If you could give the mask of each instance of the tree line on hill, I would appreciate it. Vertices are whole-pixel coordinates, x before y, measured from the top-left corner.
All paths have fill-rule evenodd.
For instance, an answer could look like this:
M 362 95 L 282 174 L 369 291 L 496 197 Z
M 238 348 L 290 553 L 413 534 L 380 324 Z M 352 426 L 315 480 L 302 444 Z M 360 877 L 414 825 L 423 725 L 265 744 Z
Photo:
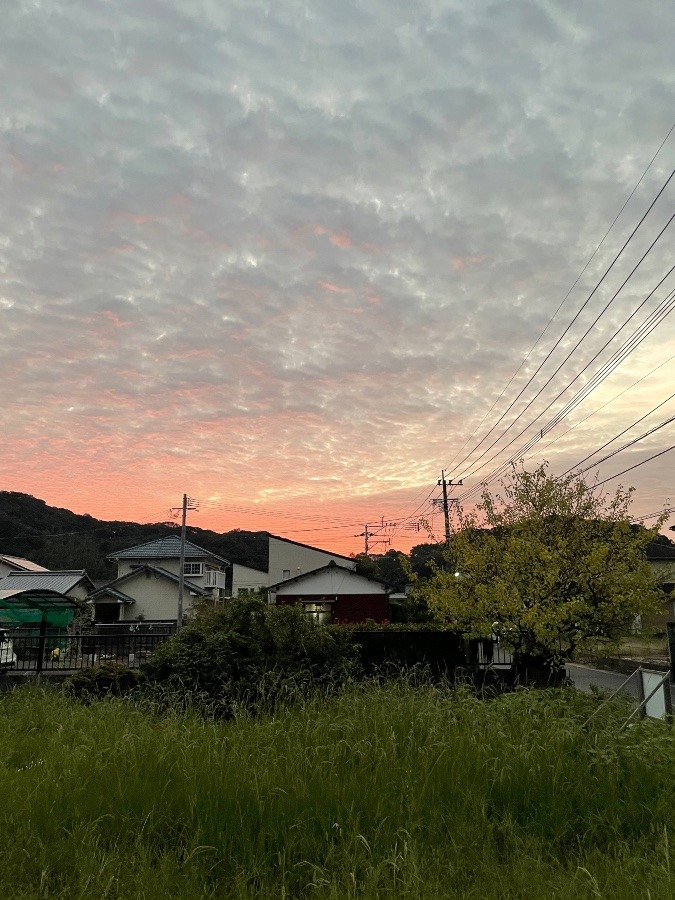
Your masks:
M 108 555 L 120 550 L 181 532 L 178 522 L 165 522 L 144 524 L 122 521 L 107 521 L 48 505 L 42 500 L 24 493 L 0 491 L 0 553 L 28 559 L 49 569 L 85 569 L 92 579 L 114 578 L 117 567 L 106 559 Z M 221 533 L 188 525 L 186 532 L 188 540 L 230 561 L 263 571 L 268 569 L 268 532 L 236 529 Z M 384 582 L 394 591 L 402 592 L 410 578 L 407 559 L 413 571 L 420 577 L 428 577 L 432 572 L 430 560 L 442 565 L 443 547 L 437 544 L 420 544 L 407 556 L 395 550 L 376 557 L 356 556 L 358 569 L 362 574 Z
M 51 569 L 85 569 L 92 579 L 114 578 L 117 568 L 105 557 L 120 550 L 181 532 L 178 522 L 165 522 L 144 524 L 122 521 L 106 521 L 48 505 L 42 500 L 24 493 L 0 491 L 0 553 L 25 558 Z M 427 577 L 432 574 L 431 559 L 441 566 L 443 559 L 443 545 L 429 543 L 414 547 L 409 556 L 392 549 L 382 556 L 368 557 L 362 554 L 355 557 L 359 571 L 365 575 L 384 582 L 394 591 L 402 592 L 410 578 L 406 559 L 418 577 Z M 188 540 L 230 561 L 263 571 L 268 569 L 268 532 L 236 529 L 221 533 L 188 525 L 186 532 Z
M 116 574 L 116 566 L 107 560 L 108 555 L 123 549 L 181 532 L 179 524 L 174 522 L 143 524 L 121 521 L 103 521 L 88 515 L 78 515 L 66 509 L 48 506 L 44 501 L 24 493 L 3 491 L 0 495 L 0 553 L 25 558 L 51 569 L 85 569 L 92 579 L 114 578 Z M 188 527 L 186 531 L 188 540 L 226 559 L 266 572 L 268 561 L 268 532 L 252 532 L 236 529 L 222 534 L 197 527 Z

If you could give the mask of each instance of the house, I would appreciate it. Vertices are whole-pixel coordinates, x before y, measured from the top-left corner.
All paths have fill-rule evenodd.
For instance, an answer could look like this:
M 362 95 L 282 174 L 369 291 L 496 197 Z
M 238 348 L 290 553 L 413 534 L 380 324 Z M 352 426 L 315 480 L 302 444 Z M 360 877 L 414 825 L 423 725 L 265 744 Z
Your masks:
M 357 563 L 351 558 L 347 557 L 274 535 L 269 535 L 268 585 L 274 585 L 282 581 L 313 571 L 334 561 L 344 568 L 355 569 Z
M 231 597 L 245 593 L 258 591 L 278 582 L 315 570 L 334 561 L 347 568 L 353 569 L 357 566 L 353 559 L 309 545 L 270 534 L 268 540 L 268 570 L 264 571 L 237 564 L 232 565 Z
M 4 578 L 8 575 L 14 572 L 30 572 L 48 571 L 47 569 L 29 560 L 23 558 L 8 555 L 0 554 L 0 579 Z
M 357 574 L 354 569 L 331 560 L 328 564 L 309 572 L 277 582 L 269 587 L 269 602 L 274 605 L 302 604 L 306 613 L 320 624 L 350 624 L 372 620 L 380 624 L 389 620 L 389 596 L 386 586 L 379 581 Z
M 91 596 L 96 621 L 102 623 L 145 620 L 158 621 L 177 621 L 180 579 L 181 539 L 176 536 L 168 536 L 108 555 L 109 559 L 117 562 L 118 570 L 116 579 L 98 590 Z M 229 561 L 186 540 L 184 552 L 183 579 L 183 611 L 186 618 L 194 615 L 196 601 L 217 603 L 223 601 L 226 594 L 226 578 Z
M 95 588 L 94 584 L 84 570 L 60 570 L 56 571 L 44 570 L 37 571 L 15 571 L 8 575 L 0 581 L 0 590 L 4 591 L 17 590 L 52 590 L 64 595 L 78 602 L 86 601 Z
M 231 596 L 235 597 L 244 594 L 257 592 L 267 587 L 269 583 L 269 577 L 267 572 L 256 569 L 235 563 L 232 563 L 232 573 Z

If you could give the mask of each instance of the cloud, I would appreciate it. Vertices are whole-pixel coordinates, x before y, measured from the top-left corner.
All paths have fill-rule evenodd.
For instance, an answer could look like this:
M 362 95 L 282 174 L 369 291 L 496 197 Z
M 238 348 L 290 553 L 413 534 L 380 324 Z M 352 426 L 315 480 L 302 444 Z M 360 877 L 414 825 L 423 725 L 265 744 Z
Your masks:
M 270 4 L 124 0 L 113 7 L 76 0 L 32 6 L 10 0 L 0 48 L 0 179 L 5 213 L 0 228 L 3 430 L 12 437 L 4 465 L 12 487 L 101 510 L 103 485 L 127 484 L 104 504 L 122 518 L 131 492 L 148 518 L 189 480 L 208 495 L 226 471 L 229 492 L 241 502 L 309 496 L 356 510 L 365 494 L 394 511 L 436 481 L 440 468 L 462 458 L 509 404 L 571 320 L 672 167 L 674 138 L 669 141 L 555 319 L 550 321 L 671 126 L 675 79 L 668 65 L 668 4 L 601 3 L 557 8 L 543 2 L 392 2 Z M 661 242 L 524 419 L 527 425 L 585 364 L 665 272 L 666 244 Z M 664 372 L 549 447 L 562 467 L 620 430 L 636 412 L 658 402 L 673 369 Z M 671 190 L 551 358 L 552 368 L 573 348 L 670 214 Z M 675 335 L 669 318 L 593 398 L 604 399 L 667 358 Z M 645 504 L 656 506 L 665 460 L 645 477 Z

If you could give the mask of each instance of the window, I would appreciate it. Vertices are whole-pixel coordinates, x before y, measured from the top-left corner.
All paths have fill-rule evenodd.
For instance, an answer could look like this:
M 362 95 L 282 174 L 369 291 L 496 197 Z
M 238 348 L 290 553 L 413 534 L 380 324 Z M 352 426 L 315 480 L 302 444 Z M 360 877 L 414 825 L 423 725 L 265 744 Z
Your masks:
M 186 562 L 183 569 L 184 575 L 199 576 L 203 574 L 203 563 Z
M 285 580 L 290 579 L 290 570 L 283 570 L 282 575 L 282 579 Z
M 302 601 L 305 614 L 309 616 L 318 625 L 329 624 L 332 620 L 332 601 Z

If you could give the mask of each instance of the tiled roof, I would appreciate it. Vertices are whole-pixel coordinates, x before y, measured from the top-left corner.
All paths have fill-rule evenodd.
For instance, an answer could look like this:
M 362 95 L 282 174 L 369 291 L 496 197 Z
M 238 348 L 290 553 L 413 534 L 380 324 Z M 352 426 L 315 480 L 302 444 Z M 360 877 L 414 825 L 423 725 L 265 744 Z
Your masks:
M 96 596 L 93 600 L 94 604 L 104 602 L 104 596 L 113 596 L 118 603 L 128 605 L 132 604 L 136 602 L 133 598 L 109 586 L 107 586 L 96 592 Z
M 93 588 L 93 585 L 87 575 L 85 570 L 73 570 L 51 571 L 46 570 L 42 572 L 13 572 L 0 581 L 0 589 L 5 590 L 48 589 L 66 594 L 81 582 L 85 581 L 84 588 Z
M 650 542 L 647 546 L 646 550 L 647 560 L 671 560 L 675 563 L 675 546 L 654 542 Z
M 181 542 L 179 536 L 168 536 L 110 554 L 107 558 L 112 560 L 125 559 L 143 560 L 158 559 L 179 559 Z M 229 565 L 229 561 L 213 553 L 186 540 L 185 547 L 185 560 L 210 558 L 216 560 L 225 565 Z

